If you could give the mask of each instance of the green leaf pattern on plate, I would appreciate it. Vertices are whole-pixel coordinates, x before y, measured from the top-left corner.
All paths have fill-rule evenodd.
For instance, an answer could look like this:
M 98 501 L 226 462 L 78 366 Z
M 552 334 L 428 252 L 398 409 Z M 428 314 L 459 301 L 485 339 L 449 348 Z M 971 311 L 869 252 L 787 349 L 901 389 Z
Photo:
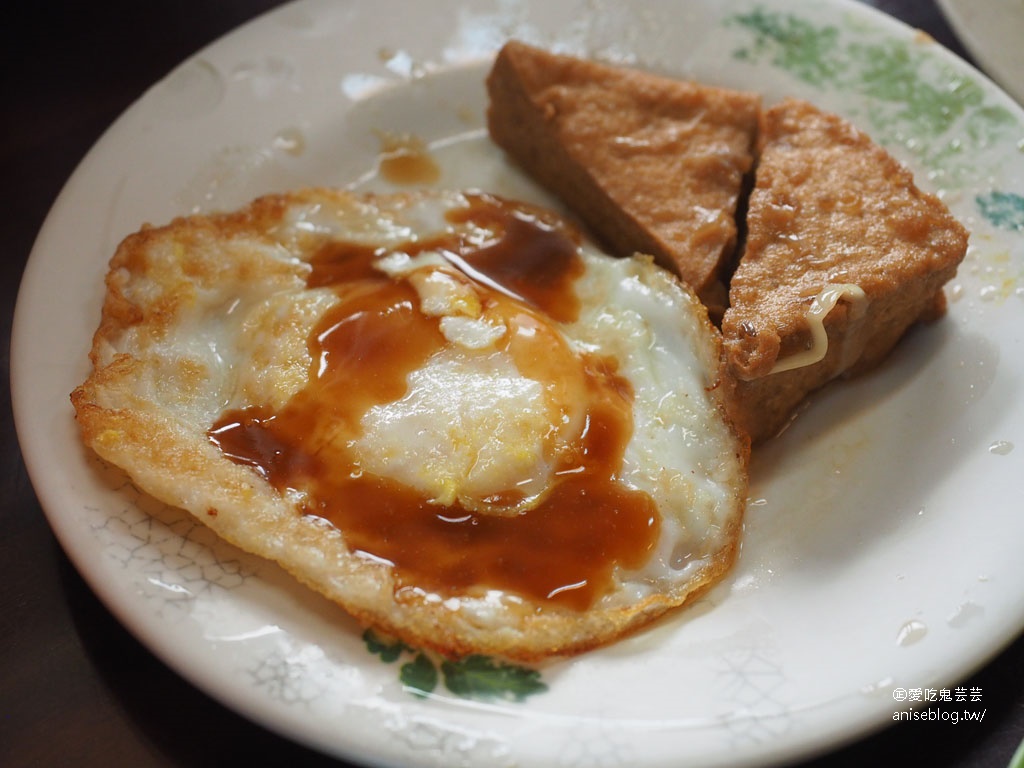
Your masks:
M 548 687 L 541 679 L 540 671 L 498 660 L 482 655 L 472 655 L 456 660 L 435 660 L 427 652 L 418 651 L 399 641 L 393 641 L 368 628 L 362 636 L 368 651 L 387 663 L 393 663 L 403 657 L 414 657 L 400 666 L 399 677 L 404 689 L 414 696 L 424 697 L 434 692 L 439 682 L 443 682 L 448 691 L 462 698 L 487 701 L 500 700 L 520 702 L 533 695 L 547 691 Z
M 994 191 L 988 194 L 976 196 L 976 203 L 983 214 L 992 224 L 1003 229 L 1015 231 L 1024 231 L 1024 196 L 1012 193 Z
M 405 652 L 411 652 L 414 650 L 400 641 L 393 641 L 382 636 L 371 630 L 366 630 L 363 635 L 363 639 L 369 652 L 380 657 L 385 663 L 391 663 L 396 661 Z
M 456 661 L 443 661 L 441 667 L 447 688 L 454 693 L 462 697 L 476 699 L 500 699 L 516 701 L 524 701 L 528 696 L 547 690 L 547 686 L 541 681 L 539 672 L 525 667 L 496 661 L 486 656 L 472 655 Z
M 842 60 L 835 55 L 839 40 L 839 29 L 831 25 L 817 27 L 793 14 L 774 12 L 759 8 L 748 13 L 734 15 L 726 22 L 738 24 L 754 32 L 755 38 L 751 46 L 738 49 L 733 53 L 736 58 L 759 62 L 769 57 L 772 64 L 815 86 L 822 87 L 834 82 L 841 74 Z
M 417 653 L 413 660 L 402 665 L 399 676 L 404 688 L 414 695 L 419 696 L 425 696 L 435 690 L 438 682 L 438 672 L 437 667 L 425 653 Z

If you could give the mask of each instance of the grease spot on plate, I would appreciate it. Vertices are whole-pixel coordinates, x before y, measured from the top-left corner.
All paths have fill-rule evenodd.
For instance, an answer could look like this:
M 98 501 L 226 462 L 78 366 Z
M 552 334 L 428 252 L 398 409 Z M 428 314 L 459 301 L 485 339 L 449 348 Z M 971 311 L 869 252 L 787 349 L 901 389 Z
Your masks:
M 860 690 L 861 693 L 868 696 L 873 696 L 881 694 L 885 694 L 891 698 L 890 692 L 894 685 L 894 680 L 890 675 L 875 682 L 862 686 Z
M 291 127 L 282 129 L 276 133 L 273 139 L 273 144 L 274 148 L 292 156 L 299 156 L 303 154 L 306 148 L 306 140 L 304 134 L 299 128 Z
M 998 440 L 991 443 L 988 448 L 989 452 L 996 455 L 1007 455 L 1012 452 L 1015 446 L 1012 442 L 1004 440 Z
M 896 641 L 897 645 L 905 647 L 912 645 L 922 640 L 927 633 L 928 629 L 924 623 L 918 620 L 909 620 L 902 625 L 898 631 Z
M 970 601 L 966 601 L 958 606 L 956 610 L 947 619 L 947 624 L 953 628 L 961 628 L 971 621 L 982 616 L 985 613 L 983 607 Z

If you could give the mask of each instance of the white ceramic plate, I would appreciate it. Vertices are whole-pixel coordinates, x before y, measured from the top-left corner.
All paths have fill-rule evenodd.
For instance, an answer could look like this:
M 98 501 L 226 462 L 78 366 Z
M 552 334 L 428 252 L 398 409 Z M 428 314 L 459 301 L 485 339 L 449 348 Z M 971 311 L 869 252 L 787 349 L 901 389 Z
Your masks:
M 938 4 L 965 47 L 978 64 L 1020 102 L 1024 102 L 1024 18 L 1024 0 L 938 0 Z
M 83 575 L 121 621 L 176 670 L 227 705 L 300 742 L 355 761 L 402 766 L 613 766 L 742 765 L 807 756 L 892 722 L 901 689 L 942 695 L 1008 643 L 1024 625 L 1020 474 L 1024 437 L 1024 295 L 1024 155 L 1016 143 L 1024 133 L 1024 113 L 984 78 L 916 33 L 861 5 L 832 0 L 704 1 L 528 0 L 347 3 L 311 0 L 286 6 L 236 31 L 181 65 L 118 120 L 81 164 L 56 202 L 31 256 L 17 307 L 12 366 L 17 424 L 27 464 L 54 531 Z M 762 92 L 768 101 L 793 93 L 851 117 L 914 169 L 922 186 L 941 193 L 973 234 L 971 250 L 954 285 L 947 318 L 913 333 L 881 371 L 818 396 L 790 430 L 756 455 L 743 550 L 734 572 L 701 602 L 612 647 L 531 671 L 507 670 L 502 698 L 480 699 L 459 688 L 459 669 L 445 669 L 428 697 L 403 686 L 439 669 L 436 662 L 396 648 L 393 661 L 336 608 L 294 584 L 277 569 L 220 543 L 182 513 L 156 505 L 80 448 L 67 395 L 87 374 L 86 352 L 99 311 L 105 265 L 120 238 L 147 222 L 161 223 L 180 213 L 237 206 L 259 194 L 307 184 L 387 186 L 374 172 L 383 134 L 411 134 L 428 143 L 443 172 L 439 183 L 531 197 L 538 191 L 507 167 L 483 134 L 484 76 L 496 46 L 513 34 L 538 44 Z M 487 668 L 470 680 L 494 681 Z

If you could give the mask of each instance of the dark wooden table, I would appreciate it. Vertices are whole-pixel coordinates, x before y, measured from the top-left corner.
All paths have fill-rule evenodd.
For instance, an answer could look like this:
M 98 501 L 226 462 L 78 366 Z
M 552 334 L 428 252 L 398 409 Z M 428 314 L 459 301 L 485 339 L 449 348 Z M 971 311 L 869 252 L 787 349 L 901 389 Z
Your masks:
M 165 667 L 116 622 L 73 569 L 51 533 L 24 469 L 13 425 L 8 384 L 10 326 L 19 280 L 37 233 L 60 188 L 101 132 L 144 90 L 191 53 L 251 17 L 278 4 L 279 0 L 109 0 L 99 3 L 19 3 L 19 15 L 4 18 L 0 136 L 2 313 L 3 398 L 0 413 L 0 670 L 0 766 L 262 766 L 275 765 L 338 766 L 342 764 L 283 740 L 220 706 Z M 1004 768 L 1024 734 L 1024 640 L 1019 640 L 966 682 L 984 690 L 986 715 L 982 724 L 906 723 L 813 762 L 822 767 L 905 764 L 967 768 Z M 875 6 L 931 34 L 938 41 L 967 58 L 932 0 L 877 0 Z

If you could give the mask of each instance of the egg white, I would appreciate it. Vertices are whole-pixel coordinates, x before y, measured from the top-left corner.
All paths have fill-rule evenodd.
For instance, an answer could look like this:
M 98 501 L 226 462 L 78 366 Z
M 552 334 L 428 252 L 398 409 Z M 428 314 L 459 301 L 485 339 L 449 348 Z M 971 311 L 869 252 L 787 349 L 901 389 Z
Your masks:
M 300 510 L 301 491 L 277 491 L 253 469 L 230 461 L 207 439 L 207 431 L 222 412 L 257 404 L 278 409 L 307 384 L 313 363 L 307 342 L 318 322 L 339 299 L 330 288 L 308 288 L 309 259 L 328 240 L 355 242 L 380 248 L 379 270 L 389 274 L 417 274 L 420 311 L 439 318 L 448 346 L 409 375 L 405 396 L 367 411 L 353 447 L 365 469 L 415 487 L 441 505 L 457 499 L 471 506 L 516 482 L 530 489 L 526 500 L 542 496 L 552 481 L 552 451 L 579 436 L 581 412 L 559 392 L 559 382 L 536 381 L 495 346 L 503 331 L 476 311 L 463 285 L 446 279 L 444 270 L 421 270 L 429 254 L 409 259 L 401 245 L 474 224 L 452 222 L 445 214 L 470 203 L 460 192 L 365 196 L 325 189 L 311 189 L 260 199 L 240 212 L 187 218 L 128 237 L 112 259 L 102 320 L 91 353 L 94 371 L 72 397 L 85 442 L 156 498 L 188 510 L 222 536 L 248 551 L 273 560 L 365 622 L 452 656 L 477 651 L 523 659 L 579 651 L 611 640 L 682 603 L 721 577 L 734 557 L 746 491 L 746 447 L 723 415 L 719 339 L 695 295 L 647 258 L 613 259 L 585 242 L 578 248 L 586 269 L 574 285 L 581 307 L 576 321 L 551 324 L 572 351 L 612 356 L 633 390 L 633 428 L 618 477 L 622 484 L 652 496 L 663 520 L 656 550 L 644 566 L 615 573 L 615 589 L 583 613 L 489 588 L 449 595 L 396 581 L 387 564 L 349 550 L 343 532 Z

